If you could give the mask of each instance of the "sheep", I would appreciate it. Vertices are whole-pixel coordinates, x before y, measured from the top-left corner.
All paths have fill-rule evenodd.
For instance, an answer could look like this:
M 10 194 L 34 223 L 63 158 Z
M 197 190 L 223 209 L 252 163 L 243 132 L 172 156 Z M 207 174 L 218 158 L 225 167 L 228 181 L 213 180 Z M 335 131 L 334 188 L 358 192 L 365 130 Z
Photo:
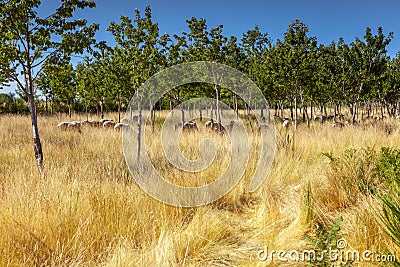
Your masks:
M 328 120 L 334 120 L 334 115 L 331 115 L 327 116 L 315 116 L 314 119 L 316 121 L 321 121 L 319 122 L 323 123 Z
M 220 130 L 218 129 L 223 128 L 225 127 L 221 124 L 217 122 L 215 123 L 214 123 L 212 128 L 215 130 Z
M 122 131 L 124 129 L 129 130 L 127 129 L 131 129 L 130 128 L 129 124 L 123 123 L 117 123 L 116 125 L 115 123 L 114 130 L 118 131 Z
M 342 128 L 346 125 L 344 123 L 340 122 L 334 122 L 332 125 L 332 127 L 338 128 Z
M 68 126 L 69 122 L 62 122 L 58 124 L 58 128 L 62 130 L 66 130 Z
M 72 122 L 62 122 L 58 124 L 58 128 L 65 131 L 67 130 L 71 130 L 81 132 L 81 123 L 79 122 L 74 121 Z
M 81 121 L 81 125 L 84 126 L 90 125 L 91 122 L 87 120 L 83 121 Z
M 113 128 L 115 126 L 115 122 L 111 120 L 107 120 L 109 121 L 105 121 L 103 124 L 103 127 L 106 128 Z
M 219 123 L 215 123 L 213 126 L 212 130 L 213 130 L 221 135 L 225 134 L 226 130 L 224 126 L 223 126 Z
M 218 122 L 214 122 L 214 121 L 212 118 L 211 120 L 206 122 L 205 124 L 206 128 L 219 132 L 220 131 L 224 131 L 226 126 L 228 126 L 228 128 L 232 128 L 230 130 L 234 127 L 233 126 L 234 121 L 231 121 L 232 126 L 228 125 L 224 126 Z
M 189 122 L 185 122 L 182 128 L 183 130 L 190 131 L 194 131 L 198 130 L 197 124 L 196 123 L 192 121 L 187 121 Z
M 96 121 L 91 121 L 90 124 L 91 127 L 100 127 L 102 124 L 100 122 Z
M 114 121 L 111 119 L 102 119 L 98 122 L 102 125 L 104 125 L 105 122 L 110 121 Z
M 97 126 L 99 126 L 99 122 L 95 121 L 91 121 L 88 120 L 80 122 L 81 126 L 99 127 Z
M 210 128 L 209 129 L 213 128 L 214 122 L 212 118 L 211 120 L 206 122 L 205 124 L 206 128 Z
M 75 130 L 81 132 L 81 123 L 76 121 L 72 121 L 74 122 L 69 123 L 67 128 L 73 130 Z
M 290 124 L 290 123 L 289 119 L 285 118 L 282 124 L 282 127 L 285 128 L 289 128 Z

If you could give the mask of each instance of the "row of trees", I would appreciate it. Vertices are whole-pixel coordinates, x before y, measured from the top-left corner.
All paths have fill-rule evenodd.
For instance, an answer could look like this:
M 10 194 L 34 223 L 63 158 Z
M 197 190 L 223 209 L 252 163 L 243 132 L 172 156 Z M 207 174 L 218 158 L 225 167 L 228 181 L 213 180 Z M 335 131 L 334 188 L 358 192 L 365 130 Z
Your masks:
M 90 0 L 65 0 L 55 12 L 44 18 L 39 18 L 36 11 L 40 4 L 40 0 L 9 0 L 0 2 L 0 83 L 14 82 L 18 84 L 19 92 L 29 104 L 34 135 L 35 154 L 41 171 L 42 157 L 39 133 L 37 129 L 36 112 L 37 96 L 41 97 L 54 111 L 61 108 L 71 114 L 71 110 L 104 113 L 106 103 L 114 103 L 111 107 L 121 111 L 143 82 L 160 70 L 180 63 L 194 61 L 208 61 L 226 64 L 241 71 L 251 78 L 263 92 L 271 107 L 276 108 L 276 114 L 283 115 L 283 108 L 289 108 L 293 119 L 298 122 L 298 110 L 307 121 L 315 115 L 315 106 L 322 113 L 328 105 L 334 108 L 335 114 L 340 112 L 340 106 L 349 106 L 353 121 L 357 119 L 360 104 L 370 108 L 378 103 L 392 117 L 399 111 L 400 87 L 400 54 L 391 59 L 386 50 L 393 36 L 392 32 L 385 36 L 381 27 L 374 33 L 367 27 L 363 39 L 357 38 L 349 44 L 342 39 L 327 45 L 318 43 L 316 37 L 308 36 L 308 26 L 298 19 L 290 24 L 282 39 L 274 42 L 256 26 L 243 34 L 240 40 L 234 36 L 224 36 L 222 24 L 210 29 L 205 19 L 192 18 L 187 20 L 188 31 L 180 34 L 160 34 L 158 24 L 153 21 L 150 7 L 146 8 L 143 15 L 136 9 L 133 18 L 122 16 L 119 22 L 111 22 L 107 29 L 115 40 L 115 46 L 110 46 L 104 41 L 99 42 L 94 39 L 98 24 L 88 25 L 85 19 L 74 20 L 73 13 L 78 8 L 92 8 L 96 4 Z M 170 108 L 190 98 L 204 96 L 220 99 L 236 107 L 244 104 L 237 96 L 225 88 L 204 84 L 192 84 L 174 88 L 158 103 L 159 107 Z M 71 55 L 85 53 L 84 59 L 76 65 L 71 64 Z
M 293 21 L 289 26 L 282 40 L 273 41 L 257 27 L 244 33 L 240 40 L 233 36 L 229 37 L 224 36 L 222 24 L 209 29 L 205 20 L 194 18 L 187 20 L 188 30 L 180 35 L 160 35 L 157 23 L 152 20 L 151 10 L 148 6 L 143 15 L 136 9 L 134 19 L 122 16 L 119 23 L 111 22 L 107 30 L 114 36 L 116 45 L 110 48 L 105 42 L 101 42 L 96 51 L 74 67 L 69 62 L 46 68 L 37 80 L 37 86 L 46 98 L 64 103 L 70 114 L 72 102 L 81 102 L 87 112 L 95 110 L 103 115 L 105 98 L 115 100 L 115 108 L 119 110 L 124 107 L 140 85 L 159 70 L 179 63 L 191 61 L 207 61 L 223 63 L 241 71 L 250 77 L 261 89 L 271 106 L 281 111 L 286 107 L 290 107 L 292 119 L 296 120 L 297 110 L 301 111 L 304 118 L 311 118 L 316 114 L 308 114 L 310 107 L 318 107 L 321 113 L 329 104 L 338 112 L 341 105 L 348 105 L 353 121 L 357 118 L 360 105 L 366 104 L 369 109 L 376 104 L 380 104 L 391 117 L 399 110 L 400 89 L 399 56 L 392 59 L 388 56 L 386 50 L 394 34 L 384 35 L 382 28 L 378 28 L 376 35 L 367 27 L 363 39 L 356 38 L 354 42 L 348 44 L 341 39 L 328 45 L 318 44 L 316 38 L 308 36 L 308 27 L 299 20 Z M 211 85 L 187 85 L 172 91 L 161 105 L 165 108 L 197 96 L 219 97 L 230 104 L 235 97 L 226 89 L 217 90 Z

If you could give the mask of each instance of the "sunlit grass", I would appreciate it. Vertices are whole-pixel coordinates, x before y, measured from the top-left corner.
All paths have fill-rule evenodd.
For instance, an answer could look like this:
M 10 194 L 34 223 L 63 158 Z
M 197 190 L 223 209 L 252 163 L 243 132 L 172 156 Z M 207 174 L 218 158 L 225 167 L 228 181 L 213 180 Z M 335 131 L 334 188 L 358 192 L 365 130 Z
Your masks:
M 341 232 L 354 249 L 365 250 L 391 251 L 400 257 L 400 251 L 385 234 L 380 224 L 376 221 L 373 207 L 379 210 L 379 202 L 373 197 L 350 191 L 343 199 L 345 191 L 334 181 L 339 178 L 329 164 L 329 159 L 321 154 L 329 151 L 337 156 L 350 147 L 356 149 L 370 147 L 376 151 L 385 146 L 400 146 L 399 122 L 393 121 L 389 122 L 396 129 L 388 133 L 385 125 L 363 127 L 351 126 L 340 129 L 333 128 L 329 123 L 323 124 L 300 125 L 297 131 L 283 129 L 278 124 L 276 135 L 278 149 L 270 173 L 262 187 L 254 193 L 248 193 L 248 186 L 259 156 L 253 152 L 241 183 L 226 196 L 212 204 L 197 208 L 177 208 L 158 202 L 144 193 L 136 184 L 128 171 L 122 151 L 121 133 L 108 129 L 85 128 L 80 132 L 62 132 L 57 129 L 58 122 L 69 119 L 65 117 L 39 117 L 39 127 L 44 149 L 45 176 L 39 176 L 34 159 L 30 124 L 28 116 L 0 116 L 0 266 L 61 266 L 241 266 L 272 266 L 280 262 L 260 262 L 257 258 L 257 251 L 267 246 L 271 249 L 304 249 L 309 246 L 303 236 L 315 234 L 315 222 L 330 223 L 342 215 L 343 221 Z M 207 133 L 201 124 L 198 134 L 183 133 L 179 141 L 184 154 L 194 159 L 199 156 L 198 146 L 201 139 L 205 137 L 212 139 L 217 146 L 216 162 L 201 174 L 183 173 L 172 168 L 160 152 L 160 141 L 155 138 L 160 130 L 158 125 L 149 145 L 150 156 L 160 173 L 173 182 L 183 185 L 201 185 L 215 180 L 229 163 L 229 138 Z M 252 152 L 258 150 L 259 144 L 257 134 L 250 134 Z M 311 211 L 305 199 L 308 186 L 310 186 L 314 205 Z M 74 120 L 85 120 L 85 116 L 75 116 Z M 112 118 L 117 118 L 116 114 L 107 114 Z

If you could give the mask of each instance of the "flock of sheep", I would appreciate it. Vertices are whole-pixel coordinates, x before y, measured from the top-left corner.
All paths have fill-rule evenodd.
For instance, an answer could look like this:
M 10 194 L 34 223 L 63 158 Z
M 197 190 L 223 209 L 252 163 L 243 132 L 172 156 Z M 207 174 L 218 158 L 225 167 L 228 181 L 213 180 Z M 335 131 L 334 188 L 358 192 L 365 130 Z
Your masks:
M 128 121 L 125 117 L 121 123 L 117 123 L 110 119 L 102 119 L 99 121 L 87 121 L 89 120 L 78 122 L 79 121 L 66 122 L 62 122 L 57 125 L 60 130 L 68 131 L 68 130 L 80 132 L 82 127 L 88 126 L 89 127 L 93 127 L 112 128 L 116 131 L 120 131 L 124 129 L 130 129 L 130 125 L 127 123 Z M 227 125 L 223 125 L 211 119 L 205 123 L 205 127 L 220 134 L 224 134 L 232 131 L 234 125 L 234 121 L 232 121 Z M 183 123 L 179 122 L 174 125 L 174 130 L 179 130 L 181 129 L 188 132 L 193 131 L 197 131 L 198 127 L 196 121 L 190 120 Z M 137 120 L 137 117 L 135 116 L 134 120 Z
M 231 121 L 230 124 L 226 125 L 222 125 L 222 124 L 218 122 L 214 122 L 213 118 L 205 123 L 205 127 L 220 134 L 224 134 L 227 132 L 231 132 L 233 128 L 234 122 L 235 121 Z M 197 131 L 198 127 L 196 122 L 192 120 L 190 120 L 183 123 L 179 122 L 174 125 L 174 129 L 176 130 L 181 129 L 185 131 Z
M 102 119 L 99 121 L 88 121 L 88 120 L 80 122 L 76 121 L 68 122 L 62 122 L 58 124 L 58 128 L 61 130 L 69 130 L 81 132 L 81 127 L 87 126 L 91 127 L 95 127 L 112 128 L 117 131 L 120 131 L 125 128 L 129 129 L 129 124 L 126 124 L 127 120 L 124 118 L 121 123 L 117 123 L 110 119 Z
M 388 118 L 385 116 L 378 116 L 378 115 L 363 117 L 362 119 L 358 120 L 354 120 L 350 119 L 346 120 L 344 115 L 342 114 L 336 116 L 336 117 L 332 115 L 326 116 L 315 116 L 313 120 L 316 122 L 324 123 L 327 122 L 331 122 L 332 127 L 339 128 L 345 127 L 345 126 L 361 124 L 362 125 L 372 125 L 378 122 L 384 121 Z M 290 120 L 289 118 L 285 117 L 284 119 L 278 120 L 281 124 L 283 128 L 288 128 L 292 125 L 294 125 L 294 121 Z M 297 124 L 300 124 L 304 122 L 303 120 L 298 120 Z M 396 119 L 400 119 L 400 115 L 396 115 Z
M 99 121 L 89 121 L 89 120 L 78 122 L 79 121 L 66 122 L 62 122 L 58 124 L 58 128 L 62 130 L 69 130 L 81 132 L 81 128 L 86 126 L 93 127 L 112 128 L 116 131 L 120 131 L 124 129 L 130 129 L 130 124 L 129 126 L 128 121 L 125 117 L 120 123 L 116 123 L 111 119 L 102 119 Z M 387 118 L 384 116 L 370 116 L 362 118 L 360 121 L 355 121 L 349 120 L 345 121 L 343 115 L 335 116 L 318 116 L 314 117 L 314 121 L 323 123 L 331 120 L 333 127 L 341 128 L 352 124 L 356 124 L 360 123 L 365 124 L 384 120 Z M 231 132 L 233 128 L 235 122 L 231 121 L 229 125 L 223 125 L 211 119 L 205 123 L 205 127 L 220 134 L 224 134 L 227 132 Z M 174 129 L 177 130 L 181 129 L 188 132 L 197 131 L 198 127 L 195 121 L 190 120 L 183 123 L 179 122 L 174 125 Z M 294 121 L 291 121 L 288 117 L 283 119 L 278 119 L 277 122 L 280 123 L 283 128 L 288 128 L 292 125 L 294 125 Z M 268 129 L 268 125 L 262 123 L 258 128 L 259 130 L 264 129 Z M 400 120 L 400 114 L 395 118 Z M 131 119 L 137 120 L 137 116 L 135 116 Z M 335 120 L 339 119 L 340 121 Z M 302 122 L 300 121 L 298 124 Z

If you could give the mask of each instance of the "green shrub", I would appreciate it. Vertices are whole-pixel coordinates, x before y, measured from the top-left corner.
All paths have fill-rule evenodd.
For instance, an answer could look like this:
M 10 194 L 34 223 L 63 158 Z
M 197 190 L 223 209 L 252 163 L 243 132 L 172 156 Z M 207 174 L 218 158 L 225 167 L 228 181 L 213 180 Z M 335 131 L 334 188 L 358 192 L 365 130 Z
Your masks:
M 400 150 L 398 149 L 384 147 L 381 150 L 380 156 L 377 163 L 377 174 L 382 180 L 385 186 L 379 193 L 378 196 L 382 203 L 382 212 L 380 212 L 378 216 L 384 225 L 388 234 L 396 244 L 400 246 Z

